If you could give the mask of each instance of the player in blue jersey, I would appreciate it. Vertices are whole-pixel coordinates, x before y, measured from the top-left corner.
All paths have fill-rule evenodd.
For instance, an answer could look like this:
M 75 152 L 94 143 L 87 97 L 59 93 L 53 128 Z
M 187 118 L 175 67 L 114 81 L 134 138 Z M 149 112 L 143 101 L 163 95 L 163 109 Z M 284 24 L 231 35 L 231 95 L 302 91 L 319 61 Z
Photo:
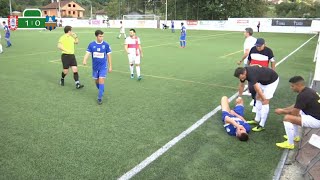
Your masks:
M 90 43 L 87 49 L 87 51 L 84 57 L 83 61 L 83 65 L 87 65 L 87 60 L 91 54 L 92 58 L 92 76 L 94 80 L 95 78 L 96 87 L 99 89 L 98 94 L 98 99 L 97 101 L 100 106 L 102 103 L 102 98 L 104 93 L 105 85 L 104 86 L 106 75 L 107 77 L 107 72 L 111 72 L 112 71 L 112 67 L 111 50 L 110 46 L 107 42 L 103 41 L 103 35 L 104 33 L 100 30 L 96 30 L 95 33 L 96 39 L 97 40 Z
M 5 33 L 5 39 L 7 42 L 7 47 L 13 46 L 12 45 L 10 41 L 10 30 L 8 26 L 8 24 L 7 26 L 5 21 L 3 21 L 3 25 Z
M 173 34 L 175 32 L 174 25 L 174 21 L 172 19 L 171 24 L 171 28 Z
M 181 31 L 180 42 L 180 46 L 181 48 L 185 48 L 186 44 L 186 29 L 183 22 L 182 24 L 181 22 Z
M 227 133 L 232 136 L 236 136 L 240 141 L 247 141 L 249 138 L 248 134 L 251 130 L 250 126 L 243 117 L 244 117 L 244 110 L 243 101 L 241 97 L 236 98 L 236 105 L 233 110 L 230 109 L 228 97 L 224 96 L 221 99 L 222 116 L 222 120 L 224 124 L 224 127 Z

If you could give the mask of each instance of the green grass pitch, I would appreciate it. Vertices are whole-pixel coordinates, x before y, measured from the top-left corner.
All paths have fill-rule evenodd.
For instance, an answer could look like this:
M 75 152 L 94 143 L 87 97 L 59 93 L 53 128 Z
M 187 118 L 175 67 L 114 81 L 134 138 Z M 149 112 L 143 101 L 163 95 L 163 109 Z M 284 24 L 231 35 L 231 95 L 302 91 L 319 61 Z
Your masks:
M 213 109 L 218 106 L 223 95 L 230 96 L 237 92 L 238 80 L 232 76 L 237 63 L 242 55 L 244 37 L 242 32 L 205 31 L 188 30 L 186 49 L 179 49 L 179 33 L 150 29 L 137 29 L 137 34 L 141 39 L 144 55 L 141 66 L 141 71 L 143 78 L 141 82 L 130 79 L 127 56 L 123 49 L 123 39 L 117 39 L 118 29 L 105 29 L 105 40 L 111 45 L 114 71 L 108 74 L 103 106 L 96 103 L 97 90 L 91 77 L 90 62 L 88 67 L 79 66 L 80 82 L 86 86 L 77 91 L 71 74 L 67 75 L 64 88 L 58 84 L 62 68 L 60 61 L 60 52 L 57 48 L 58 38 L 63 34 L 63 30 L 59 28 L 53 31 L 17 31 L 12 33 L 12 48 L 4 48 L 4 53 L 0 55 L 0 179 L 116 179 L 128 171 Z M 271 179 L 283 151 L 275 146 L 276 142 L 282 141 L 283 130 L 282 117 L 274 114 L 274 109 L 294 103 L 296 95 L 290 90 L 288 80 L 292 75 L 302 75 L 305 79 L 309 79 L 310 73 L 314 71 L 313 57 L 317 38 L 316 37 L 276 68 L 280 78 L 280 83 L 274 97 L 271 101 L 270 112 L 265 131 L 257 133 L 251 132 L 249 141 L 245 143 L 227 135 L 223 128 L 219 112 L 134 177 L 134 179 Z M 255 33 L 254 37 L 263 37 L 279 61 L 314 35 L 298 34 Z M 80 66 L 87 46 L 94 38 L 94 29 L 73 29 L 78 34 L 80 41 L 76 48 L 77 61 Z M 249 105 L 246 119 L 253 118 Z M 248 104 L 250 100 L 248 96 L 245 100 Z M 4 38 L 1 43 L 5 45 Z

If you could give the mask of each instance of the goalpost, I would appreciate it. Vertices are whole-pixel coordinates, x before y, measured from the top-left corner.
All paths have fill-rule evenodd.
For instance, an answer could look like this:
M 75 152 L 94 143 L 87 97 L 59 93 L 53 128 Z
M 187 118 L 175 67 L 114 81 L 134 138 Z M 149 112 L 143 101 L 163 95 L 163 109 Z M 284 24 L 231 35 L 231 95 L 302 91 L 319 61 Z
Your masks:
M 124 21 L 124 25 L 125 27 L 138 28 L 159 28 L 160 26 L 160 16 L 157 16 L 153 14 L 149 15 L 123 15 L 122 21 Z
M 123 20 L 158 20 L 160 19 L 159 16 L 153 15 L 155 14 L 152 14 L 148 15 L 123 15 Z

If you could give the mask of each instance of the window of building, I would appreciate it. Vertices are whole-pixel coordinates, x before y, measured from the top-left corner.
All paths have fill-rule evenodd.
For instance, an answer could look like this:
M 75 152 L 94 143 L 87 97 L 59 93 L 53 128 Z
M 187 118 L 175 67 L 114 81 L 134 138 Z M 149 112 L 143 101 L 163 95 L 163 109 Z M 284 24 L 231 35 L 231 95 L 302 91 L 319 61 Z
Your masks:
M 68 4 L 68 7 L 71 7 L 71 4 Z
M 68 11 L 68 14 L 71 14 L 71 11 Z
M 75 11 L 73 11 L 73 15 L 75 15 Z
M 44 14 L 47 14 L 47 11 L 44 11 Z
M 74 7 L 76 7 L 74 3 L 73 6 Z

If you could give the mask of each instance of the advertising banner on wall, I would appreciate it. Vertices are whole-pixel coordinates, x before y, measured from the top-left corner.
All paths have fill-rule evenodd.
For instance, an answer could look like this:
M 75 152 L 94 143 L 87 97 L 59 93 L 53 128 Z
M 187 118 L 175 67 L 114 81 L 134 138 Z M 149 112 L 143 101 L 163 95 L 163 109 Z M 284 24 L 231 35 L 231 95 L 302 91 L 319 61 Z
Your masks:
M 301 26 L 310 27 L 312 22 L 312 20 L 305 20 L 289 19 L 272 19 L 272 26 Z

